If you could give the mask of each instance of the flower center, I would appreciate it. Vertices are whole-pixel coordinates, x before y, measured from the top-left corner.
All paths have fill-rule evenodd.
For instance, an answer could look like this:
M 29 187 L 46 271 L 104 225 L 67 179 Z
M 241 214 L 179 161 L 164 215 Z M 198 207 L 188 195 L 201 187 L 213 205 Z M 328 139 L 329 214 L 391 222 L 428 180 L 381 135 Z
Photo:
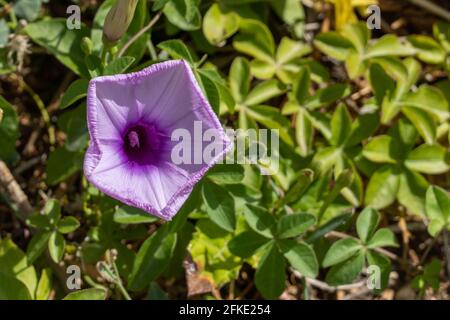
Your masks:
M 139 140 L 139 136 L 137 132 L 135 131 L 130 131 L 128 135 L 129 143 L 132 148 L 136 147 L 138 148 L 140 147 Z
M 162 150 L 165 144 L 164 135 L 159 132 L 154 126 L 146 123 L 139 123 L 128 128 L 123 137 L 123 150 L 128 160 L 141 165 L 145 165 L 156 164 L 159 160 L 161 158 Z

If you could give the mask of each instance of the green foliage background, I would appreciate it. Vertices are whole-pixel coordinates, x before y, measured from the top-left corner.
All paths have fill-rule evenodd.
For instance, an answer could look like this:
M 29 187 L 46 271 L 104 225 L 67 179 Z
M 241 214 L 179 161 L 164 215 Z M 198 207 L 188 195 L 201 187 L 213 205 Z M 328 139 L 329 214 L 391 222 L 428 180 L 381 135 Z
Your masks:
M 306 11 L 300 0 L 173 0 L 139 1 L 132 24 L 115 49 L 101 61 L 103 20 L 114 1 L 107 0 L 90 7 L 79 1 L 83 23 L 80 29 L 68 30 L 65 16 L 54 9 L 71 5 L 69 1 L 16 0 L 0 2 L 5 10 L 0 19 L 0 82 L 13 76 L 18 79 L 39 109 L 38 117 L 42 120 L 42 145 L 48 156 L 38 177 L 41 192 L 48 195 L 41 200 L 36 192 L 25 188 L 35 212 L 18 224 L 28 235 L 17 236 L 11 229 L 0 225 L 0 299 L 129 299 L 180 298 L 196 294 L 204 298 L 262 297 L 275 300 L 288 288 L 297 287 L 296 299 L 308 299 L 312 295 L 311 286 L 318 282 L 334 287 L 366 279 L 366 266 L 375 265 L 381 269 L 381 286 L 370 294 L 375 297 L 386 288 L 401 286 L 388 280 L 390 272 L 395 269 L 422 297 L 429 287 L 437 290 L 449 275 L 443 266 L 449 264 L 448 233 L 450 225 L 449 171 L 450 107 L 449 57 L 450 49 L 450 23 L 436 22 L 430 35 L 410 35 L 403 37 L 381 31 L 372 32 L 364 21 L 348 23 L 326 32 L 305 32 Z M 216 165 L 196 187 L 194 192 L 173 221 L 165 223 L 107 197 L 88 184 L 81 172 L 83 155 L 88 144 L 85 97 L 88 83 L 92 77 L 135 71 L 166 59 L 184 59 L 189 63 L 210 103 L 224 125 L 235 128 L 278 128 L 280 140 L 280 166 L 278 170 L 260 165 Z M 27 83 L 21 63 L 32 65 L 35 56 L 26 45 L 22 51 L 12 44 L 28 42 L 32 48 L 43 50 L 76 76 L 58 100 L 58 110 L 51 111 Z M 0 96 L 0 158 L 11 168 L 18 168 L 27 158 L 22 152 L 26 138 L 19 122 L 26 110 Z M 419 237 L 435 237 L 436 258 L 413 263 L 404 253 L 408 245 L 395 228 L 415 221 L 429 230 Z M 75 264 L 81 268 L 83 290 L 70 293 L 66 286 L 64 267 Z M 116 53 L 158 14 L 162 14 L 155 25 L 141 36 L 120 56 Z M 13 216 L 16 208 L 5 192 L 0 198 L 6 207 L 0 213 Z M 428 75 L 434 72 L 440 74 L 430 82 Z M 272 175 L 260 175 L 261 168 Z

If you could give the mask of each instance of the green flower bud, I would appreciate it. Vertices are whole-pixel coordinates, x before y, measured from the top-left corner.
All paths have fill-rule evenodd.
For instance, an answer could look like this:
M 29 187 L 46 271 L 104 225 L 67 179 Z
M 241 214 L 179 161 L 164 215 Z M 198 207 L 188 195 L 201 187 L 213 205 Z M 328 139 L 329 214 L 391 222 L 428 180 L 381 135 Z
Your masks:
M 137 3 L 140 0 L 117 0 L 113 6 L 108 13 L 106 17 L 103 29 L 103 42 L 108 45 L 112 45 L 121 39 L 127 30 L 133 18 Z
M 81 43 L 81 48 L 82 50 L 86 56 L 90 55 L 92 53 L 93 45 L 93 44 L 90 38 L 86 37 L 83 37 Z

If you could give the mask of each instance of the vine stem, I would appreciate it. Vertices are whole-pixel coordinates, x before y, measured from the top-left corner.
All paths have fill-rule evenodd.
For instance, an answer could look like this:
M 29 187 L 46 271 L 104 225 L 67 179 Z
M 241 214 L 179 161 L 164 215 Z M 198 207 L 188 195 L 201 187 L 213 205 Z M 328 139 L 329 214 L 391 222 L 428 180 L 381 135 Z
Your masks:
M 116 285 L 119 290 L 123 296 L 126 300 L 132 300 L 126 289 L 124 287 L 116 264 L 114 260 L 115 259 L 111 259 L 113 268 L 116 275 L 117 279 L 115 282 Z
M 447 20 L 448 21 L 450 21 L 450 12 L 438 5 L 428 0 L 409 0 L 409 2 L 426 10 L 435 15 Z
M 119 51 L 117 56 L 118 58 L 122 57 L 128 48 L 142 35 L 154 26 L 161 16 L 162 12 L 160 11 L 151 19 L 149 23 L 129 39 Z
M 374 248 L 373 250 L 378 252 L 379 253 L 384 255 L 389 258 L 393 260 L 398 261 L 400 260 L 398 256 L 391 252 L 381 248 Z M 337 231 L 331 231 L 326 235 L 329 236 L 343 239 L 346 238 L 350 238 L 352 237 L 348 235 Z
M 22 87 L 31 97 L 37 106 L 45 123 L 46 124 L 49 136 L 49 141 L 51 145 L 54 145 L 56 141 L 55 136 L 55 130 L 51 123 L 51 119 L 45 105 L 39 95 L 25 82 L 23 78 L 16 75 L 15 76 L 15 77 L 19 82 Z

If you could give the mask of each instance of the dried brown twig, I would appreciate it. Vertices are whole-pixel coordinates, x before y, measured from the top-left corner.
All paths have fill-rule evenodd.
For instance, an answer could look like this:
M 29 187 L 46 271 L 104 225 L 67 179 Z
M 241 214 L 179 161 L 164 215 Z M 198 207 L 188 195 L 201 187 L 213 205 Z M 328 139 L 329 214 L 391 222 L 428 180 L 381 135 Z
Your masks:
M 33 213 L 33 209 L 29 202 L 27 197 L 16 180 L 7 166 L 4 162 L 0 160 L 0 189 L 6 197 L 16 211 L 19 218 L 24 221 Z

